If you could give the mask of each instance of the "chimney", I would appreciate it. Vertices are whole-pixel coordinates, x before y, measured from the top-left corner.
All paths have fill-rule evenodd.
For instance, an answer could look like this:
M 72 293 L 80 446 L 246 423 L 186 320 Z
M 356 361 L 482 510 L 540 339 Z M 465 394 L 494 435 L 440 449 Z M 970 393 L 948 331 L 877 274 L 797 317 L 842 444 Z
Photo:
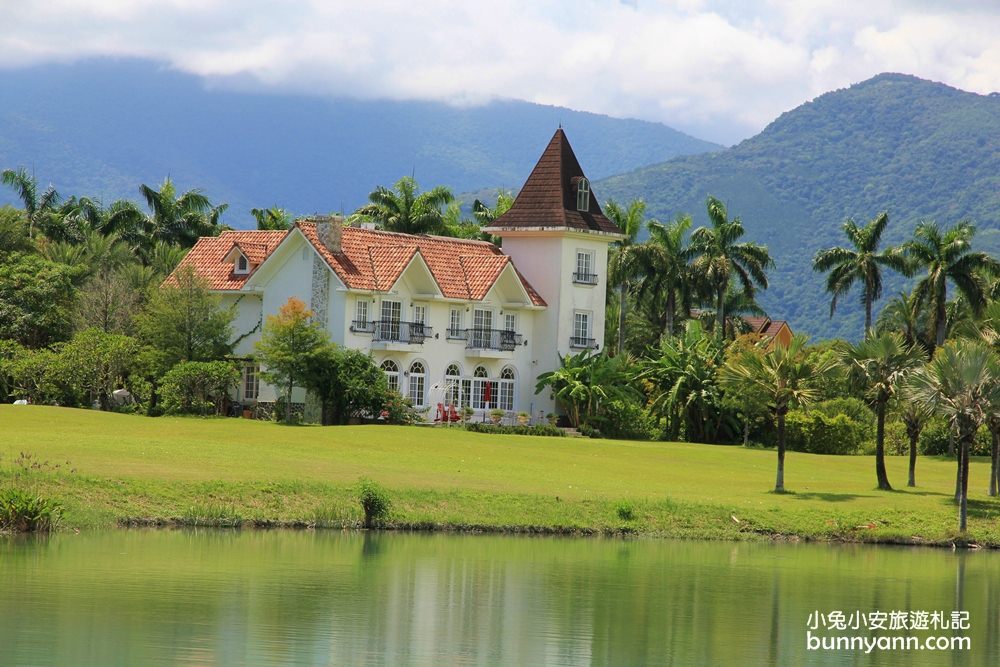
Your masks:
M 322 244 L 333 254 L 338 254 L 342 252 L 343 216 L 317 216 L 312 218 L 316 224 L 317 237 Z

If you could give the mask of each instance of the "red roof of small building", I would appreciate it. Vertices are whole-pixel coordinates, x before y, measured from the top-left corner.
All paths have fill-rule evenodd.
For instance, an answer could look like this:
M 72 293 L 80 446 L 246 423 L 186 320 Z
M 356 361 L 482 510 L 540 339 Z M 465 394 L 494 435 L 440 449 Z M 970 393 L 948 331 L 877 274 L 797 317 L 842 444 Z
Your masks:
M 171 284 L 177 272 L 188 267 L 193 267 L 196 273 L 206 281 L 210 290 L 239 290 L 252 273 L 255 267 L 245 274 L 237 274 L 233 273 L 234 265 L 223 261 L 234 247 L 238 247 L 252 264 L 260 264 L 288 233 L 282 230 L 261 230 L 233 231 L 223 231 L 218 237 L 201 237 L 164 282 L 164 284 Z
M 379 291 L 389 290 L 417 255 L 424 261 L 445 297 L 473 300 L 482 300 L 507 266 L 511 265 L 534 306 L 545 306 L 545 301 L 512 264 L 511 259 L 492 243 L 445 237 L 403 234 L 346 226 L 342 229 L 341 252 L 333 253 L 317 237 L 315 222 L 301 221 L 294 224 L 347 287 L 353 289 Z M 255 264 L 262 263 L 291 231 L 225 231 L 218 237 L 201 237 L 174 272 L 190 265 L 207 281 L 211 290 L 240 290 L 253 270 L 245 275 L 233 274 L 233 266 L 223 261 L 235 245 Z M 174 279 L 172 273 L 165 283 Z
M 586 178 L 563 130 L 558 128 L 516 198 L 511 208 L 488 226 L 487 231 L 523 228 L 564 228 L 614 234 L 622 234 L 621 230 L 603 214 L 592 186 L 590 190 L 589 211 L 577 211 L 577 185 L 580 179 Z

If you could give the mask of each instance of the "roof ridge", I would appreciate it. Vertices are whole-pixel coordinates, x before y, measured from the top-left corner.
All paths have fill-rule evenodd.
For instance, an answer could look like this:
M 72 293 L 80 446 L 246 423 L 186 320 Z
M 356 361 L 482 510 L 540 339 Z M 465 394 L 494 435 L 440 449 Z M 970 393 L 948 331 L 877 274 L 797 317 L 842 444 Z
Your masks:
M 372 248 L 373 248 L 370 244 L 367 248 L 367 252 L 372 271 L 373 289 L 375 291 L 380 291 L 378 285 L 378 271 L 377 273 L 374 257 L 372 253 Z
M 468 271 L 464 261 L 464 256 L 460 255 L 458 257 L 458 262 L 462 270 L 462 274 L 463 282 L 466 292 L 468 299 L 472 301 L 472 294 L 471 287 L 469 281 L 468 275 Z

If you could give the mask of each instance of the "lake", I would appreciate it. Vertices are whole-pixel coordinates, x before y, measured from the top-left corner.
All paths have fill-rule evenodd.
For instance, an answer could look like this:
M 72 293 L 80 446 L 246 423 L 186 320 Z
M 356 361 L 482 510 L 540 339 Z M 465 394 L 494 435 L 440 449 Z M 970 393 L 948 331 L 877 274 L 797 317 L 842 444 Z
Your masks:
M 1000 553 L 847 545 L 745 543 L 362 532 L 171 530 L 117 530 L 35 537 L 0 537 L 0 665 L 642 665 L 910 665 L 1000 665 Z M 870 635 L 868 630 L 836 632 L 816 623 L 833 621 L 832 611 L 871 619 L 871 612 L 969 612 L 970 629 L 933 632 L 898 628 L 888 636 L 969 636 L 972 650 L 943 652 L 894 650 L 807 650 L 806 630 L 813 623 L 815 636 Z

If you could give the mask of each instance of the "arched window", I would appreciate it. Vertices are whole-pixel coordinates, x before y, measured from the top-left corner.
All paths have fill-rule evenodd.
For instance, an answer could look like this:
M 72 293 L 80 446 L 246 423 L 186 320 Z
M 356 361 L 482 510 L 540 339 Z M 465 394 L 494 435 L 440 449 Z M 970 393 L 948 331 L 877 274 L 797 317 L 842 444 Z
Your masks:
M 497 407 L 507 411 L 512 411 L 514 408 L 514 401 L 516 373 L 512 367 L 507 366 L 501 371 L 497 389 Z
M 454 404 L 457 406 L 463 406 L 461 387 L 462 387 L 461 370 L 458 364 L 453 363 L 447 366 L 445 373 L 445 400 L 448 405 Z
M 399 391 L 399 369 L 397 364 L 391 360 L 386 360 L 380 366 L 381 370 L 385 373 L 390 390 L 397 392 Z
M 409 371 L 409 382 L 408 384 L 410 401 L 414 407 L 423 407 L 425 404 L 425 386 L 426 376 L 425 367 L 422 362 L 416 361 L 411 364 Z
M 488 372 L 484 366 L 477 366 L 473 373 L 473 379 L 471 385 L 472 394 L 471 399 L 471 404 L 474 409 L 485 409 L 488 403 L 495 403 L 496 397 L 492 395 L 492 387 L 489 396 L 486 395 L 486 387 L 488 383 Z
M 585 178 L 581 177 L 577 184 L 577 210 L 583 212 L 588 212 L 589 210 L 590 192 L 589 181 Z

